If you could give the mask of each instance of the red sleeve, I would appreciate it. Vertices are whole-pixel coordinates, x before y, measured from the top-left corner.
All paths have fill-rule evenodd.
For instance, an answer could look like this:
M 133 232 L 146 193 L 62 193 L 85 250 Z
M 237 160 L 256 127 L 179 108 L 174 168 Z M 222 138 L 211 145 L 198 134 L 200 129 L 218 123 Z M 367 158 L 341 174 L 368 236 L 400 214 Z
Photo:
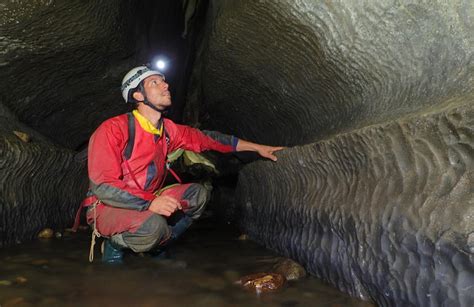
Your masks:
M 170 120 L 165 120 L 165 128 L 170 138 L 170 145 L 169 152 L 179 148 L 196 152 L 200 152 L 208 150 L 214 150 L 219 152 L 226 153 L 235 151 L 238 140 L 236 137 L 212 131 L 202 131 L 188 126 L 176 124 Z
M 113 118 L 103 123 L 94 133 L 90 139 L 88 153 L 88 170 L 91 190 L 100 200 L 109 205 L 127 209 L 144 210 L 148 209 L 150 203 L 156 196 L 152 193 L 128 186 L 122 179 L 123 175 L 121 165 L 123 158 L 122 153 L 126 145 L 128 138 L 127 122 L 126 117 L 118 117 Z

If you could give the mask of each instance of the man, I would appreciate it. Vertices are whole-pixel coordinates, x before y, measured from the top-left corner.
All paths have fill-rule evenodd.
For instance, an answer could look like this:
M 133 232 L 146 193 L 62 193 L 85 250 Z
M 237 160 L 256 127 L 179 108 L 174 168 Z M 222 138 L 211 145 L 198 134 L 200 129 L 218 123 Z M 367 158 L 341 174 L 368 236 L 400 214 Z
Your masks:
M 132 114 L 124 114 L 105 120 L 90 138 L 88 154 L 88 168 L 90 183 L 90 189 L 83 205 L 88 207 L 87 214 L 88 223 L 94 227 L 94 234 L 105 237 L 102 260 L 106 263 L 122 263 L 123 249 L 130 249 L 136 252 L 161 252 L 166 245 L 178 238 L 201 214 L 208 199 L 208 191 L 200 184 L 181 184 L 162 189 L 167 171 L 167 154 L 179 148 L 196 152 L 215 150 L 220 152 L 247 151 L 255 151 L 263 157 L 276 161 L 274 153 L 283 148 L 256 144 L 216 132 L 202 131 L 186 126 L 176 124 L 169 119 L 163 118 L 162 114 L 172 103 L 169 87 L 162 73 L 144 66 L 139 66 L 127 73 L 122 82 L 122 95 L 127 103 L 136 103 L 136 108 Z M 174 221 L 168 221 L 172 215 Z

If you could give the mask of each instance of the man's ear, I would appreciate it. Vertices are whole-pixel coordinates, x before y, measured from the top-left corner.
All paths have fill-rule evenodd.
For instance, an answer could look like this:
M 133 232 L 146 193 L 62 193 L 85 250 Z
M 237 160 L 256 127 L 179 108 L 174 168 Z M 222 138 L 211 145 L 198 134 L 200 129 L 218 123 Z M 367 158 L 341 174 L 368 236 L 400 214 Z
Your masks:
M 144 97 L 142 93 L 139 91 L 137 91 L 133 93 L 132 96 L 135 100 L 140 102 L 144 101 Z

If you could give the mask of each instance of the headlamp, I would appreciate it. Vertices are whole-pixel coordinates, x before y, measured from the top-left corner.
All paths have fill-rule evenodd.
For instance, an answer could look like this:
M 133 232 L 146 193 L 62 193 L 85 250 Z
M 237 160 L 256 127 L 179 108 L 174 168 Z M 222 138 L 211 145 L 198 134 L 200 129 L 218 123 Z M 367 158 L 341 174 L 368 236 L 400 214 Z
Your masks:
M 167 64 L 164 60 L 160 59 L 155 62 L 155 63 L 156 68 L 160 71 L 166 70 L 165 69 L 167 65 L 165 64 Z

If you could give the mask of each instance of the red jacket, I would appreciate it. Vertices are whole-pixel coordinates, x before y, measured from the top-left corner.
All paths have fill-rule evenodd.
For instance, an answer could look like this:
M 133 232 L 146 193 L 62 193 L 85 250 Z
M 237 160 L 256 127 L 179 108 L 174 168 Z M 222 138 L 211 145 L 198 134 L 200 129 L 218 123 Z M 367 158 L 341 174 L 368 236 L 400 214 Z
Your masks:
M 196 152 L 201 152 L 207 150 L 214 150 L 225 153 L 235 151 L 238 140 L 237 138 L 216 132 L 202 131 L 186 126 L 176 124 L 167 118 L 163 120 L 164 128 L 167 133 L 161 136 L 153 134 L 144 130 L 135 117 L 135 139 L 131 157 L 127 161 L 136 181 L 132 178 L 125 163 L 124 150 L 128 141 L 128 118 L 126 113 L 107 120 L 99 126 L 90 139 L 88 153 L 88 169 L 90 184 L 90 189 L 84 205 L 90 204 L 99 199 L 106 204 L 116 207 L 139 210 L 147 210 L 152 200 L 156 197 L 153 192 L 161 187 L 166 175 L 166 157 L 168 153 L 180 148 Z

